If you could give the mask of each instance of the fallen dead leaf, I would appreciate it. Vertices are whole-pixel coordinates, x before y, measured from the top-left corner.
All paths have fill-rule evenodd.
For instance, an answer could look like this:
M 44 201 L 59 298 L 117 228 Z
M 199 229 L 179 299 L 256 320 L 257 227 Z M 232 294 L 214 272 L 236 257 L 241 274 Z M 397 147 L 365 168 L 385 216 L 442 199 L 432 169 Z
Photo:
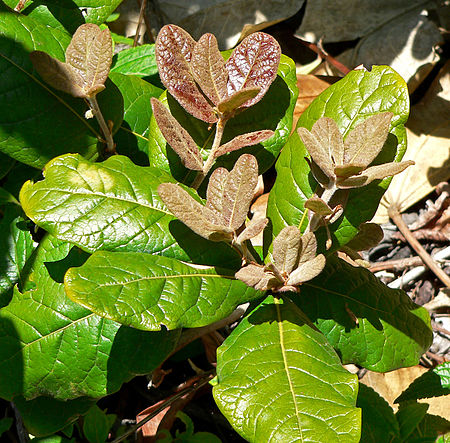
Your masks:
M 366 385 L 371 387 L 387 401 L 394 411 L 398 411 L 398 405 L 393 403 L 396 398 L 417 378 L 428 370 L 420 366 L 414 366 L 407 368 L 403 368 L 393 371 L 385 373 L 377 373 L 368 371 L 360 381 Z M 420 402 L 430 404 L 427 414 L 438 415 L 450 421 L 450 395 L 445 396 L 417 400 Z
M 402 173 L 394 177 L 388 190 L 381 201 L 380 205 L 372 221 L 380 224 L 389 221 L 388 208 L 392 205 L 396 205 L 401 213 L 433 191 L 439 183 L 447 181 L 450 177 L 450 62 L 447 62 L 421 102 L 412 107 L 410 120 L 407 124 L 408 148 L 403 160 L 414 160 L 416 164 L 410 167 Z

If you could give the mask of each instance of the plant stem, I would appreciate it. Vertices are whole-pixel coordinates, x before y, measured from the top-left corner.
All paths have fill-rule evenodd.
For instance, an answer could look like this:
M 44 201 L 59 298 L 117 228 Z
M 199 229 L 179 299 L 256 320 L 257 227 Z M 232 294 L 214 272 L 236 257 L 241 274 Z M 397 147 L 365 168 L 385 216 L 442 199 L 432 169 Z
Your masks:
M 403 220 L 398 208 L 394 207 L 390 207 L 388 212 L 390 217 L 395 224 L 408 242 L 420 257 L 423 261 L 441 281 L 448 289 L 450 286 L 450 278 L 437 264 L 413 235 L 406 224 Z
M 115 149 L 115 145 L 113 140 L 111 131 L 105 121 L 102 113 L 99 106 L 95 94 L 94 96 L 87 98 L 87 100 L 92 111 L 97 120 L 102 131 L 104 135 L 106 143 L 106 152 L 111 155 L 116 153 Z
M 215 159 L 215 155 L 217 151 L 220 146 L 224 131 L 227 120 L 219 119 L 216 125 L 216 129 L 215 136 L 211 150 L 207 160 L 203 168 L 203 171 L 199 173 L 192 184 L 193 189 L 198 189 L 201 184 L 213 165 Z

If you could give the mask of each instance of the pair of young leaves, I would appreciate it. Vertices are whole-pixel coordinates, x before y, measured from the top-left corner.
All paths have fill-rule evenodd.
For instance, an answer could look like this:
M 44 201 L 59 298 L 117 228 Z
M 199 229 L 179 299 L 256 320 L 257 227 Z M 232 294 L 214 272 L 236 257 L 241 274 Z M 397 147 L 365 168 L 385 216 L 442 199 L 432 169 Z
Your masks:
M 277 74 L 281 53 L 280 47 L 274 38 L 264 33 L 254 33 L 247 37 L 233 52 L 226 63 L 219 50 L 216 38 L 211 34 L 204 34 L 197 43 L 187 32 L 175 25 L 165 25 L 157 36 L 155 47 L 156 60 L 161 80 L 171 95 L 193 116 L 208 123 L 218 123 L 223 128 L 228 120 L 237 112 L 255 104 L 264 96 Z M 151 103 L 154 116 L 163 136 L 172 148 L 179 156 L 184 166 L 192 170 L 207 172 L 197 145 L 190 135 L 158 100 L 152 98 Z M 262 142 L 273 136 L 274 132 L 270 130 L 261 130 L 240 135 L 223 145 L 215 147 L 207 164 L 224 154 Z
M 173 97 L 193 116 L 208 123 L 216 123 L 219 119 L 225 120 L 234 114 L 237 109 L 252 106 L 264 96 L 276 76 L 281 54 L 281 50 L 275 39 L 267 34 L 259 32 L 251 34 L 234 49 L 226 63 L 219 51 L 216 38 L 211 34 L 204 34 L 197 43 L 184 29 L 174 25 L 165 25 L 159 33 L 155 45 L 155 54 L 161 81 Z
M 62 62 L 41 51 L 33 51 L 30 55 L 33 66 L 44 80 L 53 87 L 76 97 L 90 99 L 105 88 L 104 83 L 108 77 L 112 61 L 112 42 L 110 33 L 108 29 L 102 30 L 95 24 L 84 24 L 78 28 L 66 50 L 65 57 L 66 61 Z

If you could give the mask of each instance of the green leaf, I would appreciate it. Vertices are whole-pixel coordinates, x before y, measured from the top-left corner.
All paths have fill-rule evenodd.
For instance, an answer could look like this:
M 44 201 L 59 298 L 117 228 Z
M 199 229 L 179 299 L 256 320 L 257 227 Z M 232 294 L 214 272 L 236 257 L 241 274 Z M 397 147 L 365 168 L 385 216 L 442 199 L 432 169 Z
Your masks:
M 386 66 L 374 66 L 370 72 L 359 70 L 352 71 L 344 78 L 328 88 L 316 98 L 299 119 L 297 126 L 310 130 L 315 122 L 322 117 L 333 118 L 345 138 L 349 132 L 369 116 L 388 111 L 394 114 L 391 124 L 390 134 L 381 154 L 376 158 L 375 163 L 383 163 L 394 160 L 400 161 L 406 149 L 406 134 L 404 126 L 409 113 L 409 101 L 407 85 L 395 71 Z M 284 226 L 291 225 L 299 226 L 303 220 L 302 231 L 306 226 L 307 217 L 303 217 L 305 201 L 313 195 L 317 185 L 310 172 L 308 162 L 304 159 L 308 154 L 297 132 L 294 131 L 276 163 L 277 178 L 269 198 L 267 213 L 272 222 L 274 235 L 278 234 Z M 362 190 L 353 190 L 348 193 L 348 200 L 345 206 L 344 216 L 330 226 L 335 247 L 341 246 L 348 242 L 357 232 L 360 224 L 371 219 L 375 212 L 382 196 L 391 180 L 385 179 L 378 183 L 373 183 Z
M 65 277 L 66 293 L 71 299 L 104 317 L 138 329 L 157 331 L 163 326 L 172 329 L 183 327 L 200 327 L 227 317 L 238 305 L 262 296 L 261 292 L 256 291 L 234 278 L 234 272 L 212 267 L 190 265 L 167 257 L 138 253 L 106 252 L 100 251 L 93 254 L 82 267 L 69 269 Z
M 96 405 L 93 405 L 84 417 L 83 428 L 83 433 L 90 443 L 103 443 L 107 440 L 109 432 L 116 418 L 116 414 L 107 414 L 103 411 Z
M 63 400 L 86 396 L 99 397 L 118 391 L 122 383 L 136 375 L 149 373 L 161 363 L 173 349 L 178 339 L 179 331 L 173 332 L 148 333 L 125 327 L 100 317 L 72 302 L 66 297 L 62 281 L 64 273 L 69 266 L 76 266 L 83 262 L 86 254 L 74 248 L 68 255 L 72 246 L 48 235 L 39 245 L 26 292 L 20 293 L 16 287 L 11 302 L 0 311 L 0 397 L 10 400 L 22 394 L 27 400 L 42 396 L 49 396 Z
M 450 394 L 450 385 L 448 381 L 450 373 L 450 362 L 446 362 L 440 365 L 439 365 L 423 374 L 412 382 L 408 387 L 394 402 L 397 403 L 412 400 L 448 395 Z
M 67 426 L 74 422 L 82 415 L 84 415 L 96 400 L 84 397 L 73 400 L 58 400 L 47 397 L 39 397 L 28 401 L 20 396 L 14 398 L 14 403 L 20 413 L 26 428 L 30 433 L 38 437 L 51 435 L 63 429 Z
M 10 193 L 3 188 L 0 187 L 0 205 L 11 203 L 15 204 L 20 205 L 16 198 Z
M 422 421 L 426 414 L 429 407 L 429 405 L 425 403 L 408 402 L 405 404 L 401 404 L 396 416 L 400 429 L 400 434 L 404 442 L 405 441 L 410 441 L 407 439 L 421 421 Z
M 122 123 L 119 129 L 114 136 L 114 140 L 116 144 L 116 149 L 119 154 L 127 155 L 136 163 L 144 166 L 148 165 L 147 149 L 149 128 L 152 111 L 149 100 L 153 97 L 158 97 L 163 93 L 161 89 L 133 75 L 125 75 L 118 73 L 111 73 L 110 78 L 120 91 L 123 97 L 124 105 L 124 114 Z
M 158 73 L 155 56 L 155 51 L 154 44 L 145 44 L 143 45 L 123 50 L 113 56 L 113 64 L 110 72 L 114 73 L 131 74 L 140 77 L 152 76 Z
M 29 16 L 41 23 L 52 28 L 65 30 L 70 33 L 74 33 L 77 27 L 85 23 L 102 24 L 123 0 L 52 0 L 43 2 L 36 0 L 28 0 L 25 7 L 21 13 Z M 17 5 L 18 0 L 4 0 L 5 4 L 13 8 Z
M 10 417 L 5 417 L 1 419 L 0 420 L 0 436 L 5 432 L 10 429 L 11 426 L 14 420 Z
M 2 93 L 0 97 L 0 107 L 2 111 L 0 119 L 0 151 L 22 162 L 37 168 L 43 167 L 46 162 L 57 155 L 67 152 L 78 152 L 87 157 L 97 156 L 97 141 L 101 136 L 97 123 L 86 119 L 84 115 L 88 108 L 83 101 L 51 88 L 43 81 L 33 68 L 29 55 L 30 51 L 44 48 L 48 54 L 60 60 L 64 60 L 64 51 L 70 40 L 70 35 L 62 31 L 51 29 L 29 17 L 10 13 L 0 12 L 0 75 L 2 79 Z M 104 92 L 98 95 L 98 101 L 106 120 L 112 120 L 117 129 L 122 119 L 123 109 L 122 99 L 115 85 L 108 81 Z
M 264 130 L 273 130 L 276 135 L 257 145 L 246 147 L 220 158 L 216 162 L 216 166 L 223 166 L 230 170 L 242 153 L 250 153 L 256 157 L 258 161 L 260 173 L 264 172 L 272 165 L 288 138 L 292 125 L 293 111 L 298 93 L 296 84 L 295 65 L 291 59 L 282 55 L 278 71 L 278 75 L 261 101 L 228 121 L 226 125 L 222 143 L 225 144 L 237 136 L 249 132 Z M 186 176 L 189 172 L 182 164 L 178 157 L 170 149 L 156 124 L 156 120 L 152 117 L 150 128 L 148 151 L 151 165 L 156 166 L 171 172 L 178 181 L 186 183 L 192 181 L 193 175 Z M 199 147 L 205 160 L 213 142 L 214 130 L 208 129 L 209 125 L 193 117 L 184 110 L 173 97 L 165 93 L 159 98 L 168 106 L 171 113 L 191 135 Z
M 426 414 L 423 420 L 419 424 L 415 430 L 410 434 L 408 438 L 407 443 L 434 443 L 439 435 L 447 433 L 450 431 L 450 422 L 442 417 L 429 414 Z
M 269 298 L 242 321 L 218 349 L 217 362 L 218 385 L 213 388 L 213 394 L 219 408 L 239 433 L 250 442 L 277 441 L 283 442 L 306 441 L 323 441 L 351 443 L 359 441 L 361 420 L 360 411 L 355 406 L 358 387 L 357 377 L 343 369 L 337 355 L 323 336 L 294 305 Z
M 14 159 L 0 152 L 0 179 L 3 179 L 11 170 L 14 167 L 15 161 Z
M 432 333 L 429 314 L 425 309 L 413 303 L 403 290 L 392 289 L 384 285 L 368 270 L 355 267 L 331 255 L 327 260 L 327 264 L 321 274 L 313 280 L 302 285 L 300 294 L 292 298 L 295 302 L 325 335 L 329 341 L 339 354 L 344 364 L 355 363 L 373 371 L 384 372 L 417 364 L 420 357 L 429 347 L 432 341 Z
M 383 442 L 400 443 L 400 429 L 396 418 L 392 409 L 386 401 L 375 391 L 372 388 L 360 383 L 357 401 L 357 406 L 362 409 L 362 423 L 361 442 L 368 443 L 378 443 Z
M 13 287 L 18 282 L 23 283 L 23 278 L 26 273 L 26 265 L 32 254 L 36 246 L 29 231 L 26 229 L 25 220 L 20 214 L 21 211 L 15 207 L 9 207 L 4 209 L 3 217 L 0 221 L 0 251 L 2 251 L 2 259 L 0 263 L 0 306 L 4 306 L 8 301 L 9 295 L 11 295 Z
M 21 190 L 20 199 L 25 212 L 34 222 L 58 238 L 71 242 L 83 249 L 90 252 L 101 249 L 157 253 L 196 263 L 213 265 L 225 263 L 232 268 L 239 265 L 239 256 L 229 245 L 223 244 L 211 247 L 212 243 L 184 228 L 167 209 L 157 194 L 157 188 L 160 183 L 174 181 L 169 175 L 155 168 L 135 166 L 127 157 L 116 155 L 101 163 L 92 163 L 77 155 L 65 155 L 52 160 L 44 170 L 45 179 L 34 184 L 30 181 L 26 183 Z

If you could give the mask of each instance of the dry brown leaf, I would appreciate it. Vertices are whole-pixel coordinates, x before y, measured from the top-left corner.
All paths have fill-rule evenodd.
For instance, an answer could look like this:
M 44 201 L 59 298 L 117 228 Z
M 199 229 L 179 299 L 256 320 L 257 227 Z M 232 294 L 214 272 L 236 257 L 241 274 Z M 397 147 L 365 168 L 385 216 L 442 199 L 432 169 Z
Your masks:
M 225 62 L 219 51 L 217 41 L 213 34 L 208 33 L 203 35 L 195 45 L 193 51 L 191 61 L 191 65 L 194 78 L 199 85 L 206 96 L 216 105 L 226 98 L 228 94 L 227 90 L 228 72 L 225 68 Z
M 430 193 L 436 187 L 438 183 L 447 181 L 450 177 L 450 61 L 444 66 L 421 102 L 413 106 L 411 110 L 411 116 L 407 124 L 408 146 L 404 160 L 412 160 L 416 163 L 398 176 L 394 177 L 388 190 L 385 194 L 378 209 L 373 221 L 377 223 L 386 223 L 389 219 L 387 212 L 390 205 L 398 207 L 400 212 L 403 212 Z
M 240 227 L 245 221 L 258 181 L 258 164 L 256 158 L 249 154 L 244 154 L 238 159 L 230 173 L 228 174 L 223 195 L 222 212 L 223 219 L 228 229 L 234 231 Z
M 371 387 L 386 400 L 395 412 L 399 406 L 393 402 L 413 381 L 428 370 L 420 366 L 413 366 L 413 367 L 397 369 L 397 370 L 385 373 L 377 373 L 369 371 L 366 374 L 360 381 L 366 385 Z M 450 420 L 450 395 L 437 397 L 426 399 L 419 399 L 419 403 L 427 403 L 430 405 L 427 414 L 438 415 Z
M 201 171 L 203 168 L 203 161 L 199 150 L 195 142 L 190 135 L 172 115 L 169 111 L 160 101 L 155 98 L 151 98 L 151 104 L 154 116 L 158 126 L 167 142 L 178 155 L 186 168 L 193 170 Z

